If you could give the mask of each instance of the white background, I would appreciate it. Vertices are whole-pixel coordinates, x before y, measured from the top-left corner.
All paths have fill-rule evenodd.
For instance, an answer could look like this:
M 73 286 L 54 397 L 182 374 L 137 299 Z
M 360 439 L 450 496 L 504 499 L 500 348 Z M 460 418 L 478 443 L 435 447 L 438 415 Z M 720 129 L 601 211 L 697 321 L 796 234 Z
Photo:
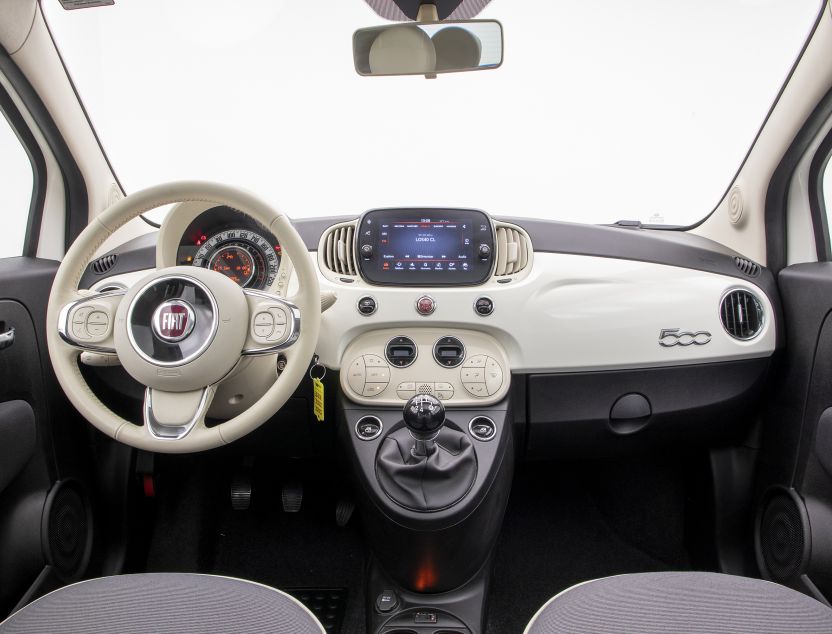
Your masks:
M 73 77 L 117 173 L 128 191 L 167 180 L 185 178 L 214 179 L 245 187 L 267 197 L 293 217 L 356 214 L 373 207 L 403 205 L 469 206 L 497 214 L 594 222 L 628 219 L 676 224 L 695 223 L 714 208 L 731 181 L 808 34 L 819 9 L 818 0 L 594 0 L 494 0 L 479 17 L 499 19 L 504 26 L 505 62 L 495 70 L 438 77 L 359 78 L 352 66 L 351 39 L 354 29 L 384 23 L 362 0 L 216 2 L 205 0 L 116 0 L 116 6 L 65 12 L 55 0 L 44 0 L 47 17 Z

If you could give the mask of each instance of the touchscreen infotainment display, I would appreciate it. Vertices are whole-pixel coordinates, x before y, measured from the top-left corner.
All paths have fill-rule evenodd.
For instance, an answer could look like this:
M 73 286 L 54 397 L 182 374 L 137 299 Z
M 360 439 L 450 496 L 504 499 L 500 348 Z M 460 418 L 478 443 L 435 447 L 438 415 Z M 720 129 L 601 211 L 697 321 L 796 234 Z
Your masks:
M 359 232 L 359 256 L 362 272 L 369 281 L 376 283 L 434 285 L 479 283 L 488 277 L 492 263 L 493 235 L 490 217 L 480 211 L 460 209 L 445 210 L 429 209 L 385 209 L 368 212 L 362 219 Z

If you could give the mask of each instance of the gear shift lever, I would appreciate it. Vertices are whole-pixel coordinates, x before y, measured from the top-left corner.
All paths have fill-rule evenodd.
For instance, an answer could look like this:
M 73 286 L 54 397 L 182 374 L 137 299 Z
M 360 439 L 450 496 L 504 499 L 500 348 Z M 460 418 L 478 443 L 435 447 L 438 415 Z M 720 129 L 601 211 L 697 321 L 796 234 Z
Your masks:
M 445 408 L 441 401 L 430 395 L 416 395 L 408 400 L 403 409 L 403 417 L 405 424 L 416 443 L 411 450 L 412 455 L 419 457 L 427 456 L 433 448 L 434 442 L 445 421 Z

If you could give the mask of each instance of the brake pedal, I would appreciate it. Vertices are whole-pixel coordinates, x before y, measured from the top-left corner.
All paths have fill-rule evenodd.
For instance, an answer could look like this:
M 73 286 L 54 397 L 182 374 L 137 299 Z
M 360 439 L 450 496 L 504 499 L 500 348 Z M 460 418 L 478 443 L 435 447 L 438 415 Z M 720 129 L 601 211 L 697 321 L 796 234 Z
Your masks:
M 285 483 L 282 488 L 282 504 L 284 512 L 291 513 L 299 512 L 301 508 L 303 497 L 303 487 L 301 483 L 297 482 L 292 482 L 288 483 Z

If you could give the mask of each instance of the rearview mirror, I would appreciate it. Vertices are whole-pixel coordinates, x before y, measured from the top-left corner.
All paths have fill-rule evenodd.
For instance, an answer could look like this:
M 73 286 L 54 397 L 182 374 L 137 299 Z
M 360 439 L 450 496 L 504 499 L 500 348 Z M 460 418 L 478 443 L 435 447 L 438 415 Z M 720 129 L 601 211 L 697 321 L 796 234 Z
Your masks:
M 363 76 L 420 75 L 432 77 L 436 74 L 498 68 L 503 60 L 503 40 L 501 23 L 493 20 L 471 20 L 454 22 L 405 23 L 360 29 L 355 32 L 353 38 L 353 52 L 356 71 Z

